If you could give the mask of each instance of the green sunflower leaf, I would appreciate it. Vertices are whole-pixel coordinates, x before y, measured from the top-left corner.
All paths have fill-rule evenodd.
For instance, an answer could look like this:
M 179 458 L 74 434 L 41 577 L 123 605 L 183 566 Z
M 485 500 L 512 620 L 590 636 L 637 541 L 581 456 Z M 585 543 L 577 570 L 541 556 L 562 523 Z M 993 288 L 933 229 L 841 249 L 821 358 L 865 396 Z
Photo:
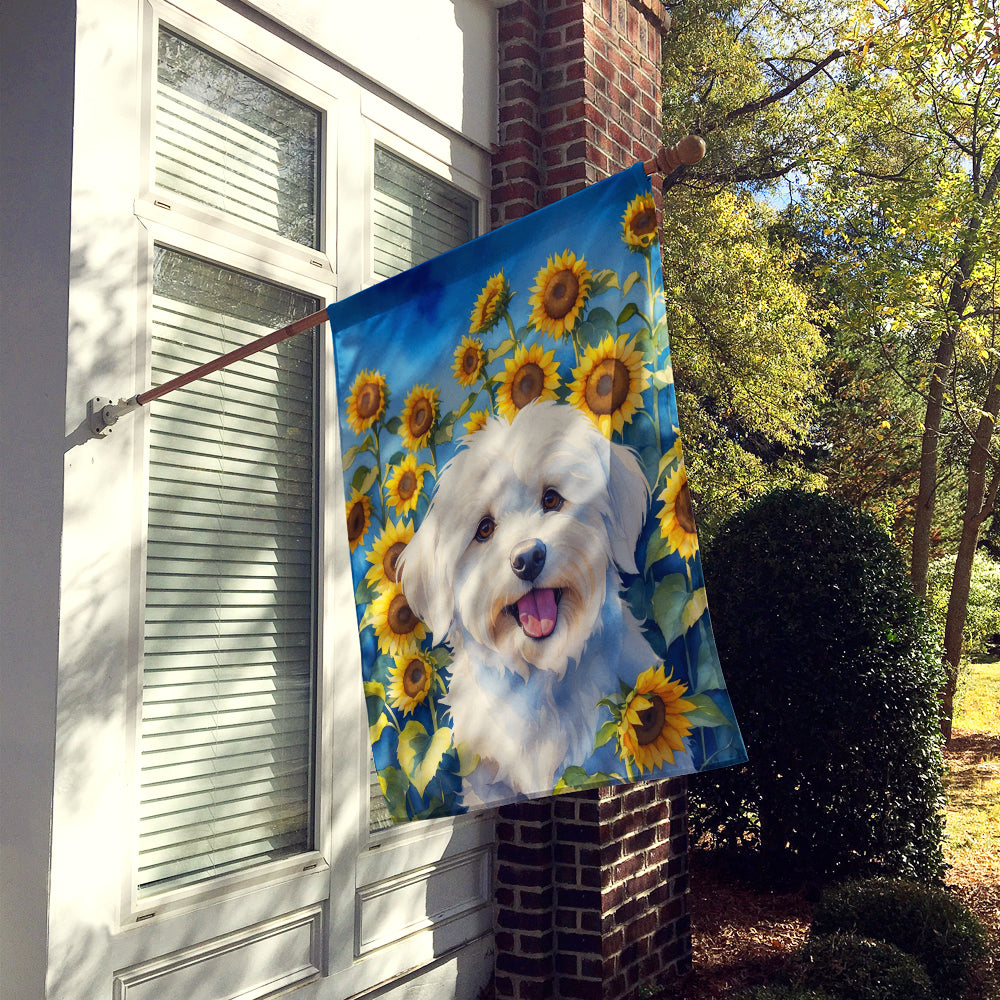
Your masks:
M 500 343 L 497 347 L 486 350 L 485 354 L 487 363 L 491 363 L 501 357 L 509 353 L 514 348 L 515 344 L 514 340 L 508 337 Z
M 358 584 L 355 593 L 355 605 L 369 604 L 376 596 L 376 591 L 366 579 L 362 578 Z
M 620 327 L 638 313 L 638 308 L 635 304 L 629 301 L 619 314 L 616 321 L 616 325 Z
M 373 746 L 379 741 L 384 730 L 390 723 L 386 715 L 380 711 L 377 718 L 374 723 L 369 723 L 369 729 L 370 741 Z M 371 702 L 375 699 L 369 699 L 369 719 L 371 716 Z
M 622 284 L 621 289 L 623 295 L 627 294 L 636 283 L 643 280 L 639 271 L 633 271 L 627 276 Z
M 696 706 L 695 710 L 684 713 L 686 719 L 694 726 L 713 728 L 732 725 L 729 720 L 710 696 L 706 694 L 698 694 L 694 695 L 685 695 L 683 699 L 689 701 Z
M 596 338 L 595 343 L 599 342 L 602 337 L 607 336 L 613 336 L 617 334 L 617 325 L 610 311 L 600 307 L 592 309 L 588 314 L 587 320 L 595 330 Z
M 444 728 L 436 730 L 433 734 L 428 733 L 423 724 L 413 720 L 406 725 L 399 737 L 398 758 L 419 794 L 423 795 L 428 784 L 437 772 L 446 751 L 450 748 L 452 736 L 451 730 Z
M 647 544 L 644 572 L 648 572 L 651 567 L 657 562 L 666 557 L 668 553 L 667 548 L 667 541 L 660 534 L 657 529 L 651 536 Z
M 602 294 L 612 288 L 620 289 L 620 284 L 618 276 L 615 271 L 608 269 L 604 269 L 593 274 L 590 290 L 590 296 L 596 296 Z
M 655 387 L 661 389 L 669 385 L 673 384 L 673 378 L 672 365 L 661 370 L 655 371 L 652 376 L 652 380 Z
M 595 750 L 609 742 L 617 733 L 617 722 L 613 719 L 606 722 L 599 728 L 595 737 L 594 746 Z
M 394 822 L 405 822 L 408 818 L 408 814 L 406 802 L 409 782 L 404 773 L 399 769 L 388 766 L 379 770 L 378 775 L 379 784 L 386 801 L 390 815 Z
M 349 448 L 344 454 L 343 461 L 343 468 L 348 469 L 362 452 L 371 450 L 372 446 L 372 437 L 369 433 L 362 442 Z
M 378 466 L 367 467 L 363 466 L 358 469 L 353 478 L 352 484 L 360 493 L 364 494 L 368 493 L 376 481 L 378 477 L 379 470 Z
M 721 689 L 725 687 L 725 681 L 722 674 L 714 639 L 705 619 L 698 623 L 701 639 L 696 667 L 696 691 L 700 692 L 710 689 Z
M 398 435 L 402 425 L 402 420 L 400 416 L 395 416 L 387 422 L 385 426 L 387 431 L 391 434 Z
M 654 590 L 652 600 L 655 619 L 668 642 L 678 634 L 677 626 L 681 621 L 682 612 L 690 597 L 684 574 L 674 573 L 663 578 Z
M 601 772 L 590 774 L 582 767 L 575 765 L 567 767 L 553 788 L 553 793 L 558 794 L 606 785 L 616 780 L 620 780 L 620 776 Z

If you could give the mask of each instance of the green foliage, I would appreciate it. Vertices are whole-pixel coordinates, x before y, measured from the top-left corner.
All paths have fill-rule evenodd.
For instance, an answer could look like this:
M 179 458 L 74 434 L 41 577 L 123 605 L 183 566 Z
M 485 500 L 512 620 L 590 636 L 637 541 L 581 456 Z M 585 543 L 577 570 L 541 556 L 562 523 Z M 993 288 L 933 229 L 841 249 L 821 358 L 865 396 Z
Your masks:
M 1000 563 L 989 555 L 984 549 L 979 549 L 974 560 L 963 638 L 963 655 L 969 657 L 984 654 L 987 650 L 990 637 L 1000 633 Z M 943 631 L 955 561 L 954 557 L 943 557 L 932 562 L 928 576 L 928 589 L 927 598 L 932 618 Z
M 838 1000 L 823 990 L 783 985 L 770 985 L 754 987 L 740 991 L 731 1000 Z
M 765 871 L 813 877 L 890 874 L 931 880 L 942 875 L 943 795 L 937 697 L 942 672 L 934 641 L 892 541 L 872 520 L 833 498 L 796 490 L 778 490 L 738 513 L 721 529 L 705 556 L 705 570 L 716 640 L 750 758 L 749 764 L 691 782 L 693 832 L 713 835 L 723 846 L 740 849 Z
M 793 980 L 801 986 L 823 988 L 841 1000 L 933 1000 L 934 992 L 928 974 L 919 961 L 892 945 L 850 934 L 834 934 L 811 938 L 798 957 L 792 969 Z
M 943 888 L 924 886 L 907 880 L 891 879 L 875 879 L 843 884 L 826 890 L 815 910 L 812 935 L 851 933 L 891 944 L 922 962 L 940 997 L 959 998 L 972 969 L 986 954 L 986 935 L 981 923 L 963 904 Z

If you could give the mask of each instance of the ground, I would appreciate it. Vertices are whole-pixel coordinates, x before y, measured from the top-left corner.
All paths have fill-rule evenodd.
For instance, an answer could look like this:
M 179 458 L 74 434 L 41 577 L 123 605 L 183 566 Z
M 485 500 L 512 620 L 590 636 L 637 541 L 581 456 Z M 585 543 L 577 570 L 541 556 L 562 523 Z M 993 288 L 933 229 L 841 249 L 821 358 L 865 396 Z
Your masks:
M 788 955 L 807 939 L 812 909 L 809 890 L 780 893 L 751 888 L 726 871 L 712 851 L 694 850 L 690 854 L 693 972 L 665 993 L 674 1000 L 724 1000 L 741 988 L 772 981 Z M 1000 852 L 996 848 L 1000 835 L 1000 736 L 956 729 L 946 752 L 949 800 L 947 857 L 951 866 L 945 883 L 980 917 L 991 935 L 991 955 L 979 971 L 970 991 L 969 1000 L 1000 1000 Z

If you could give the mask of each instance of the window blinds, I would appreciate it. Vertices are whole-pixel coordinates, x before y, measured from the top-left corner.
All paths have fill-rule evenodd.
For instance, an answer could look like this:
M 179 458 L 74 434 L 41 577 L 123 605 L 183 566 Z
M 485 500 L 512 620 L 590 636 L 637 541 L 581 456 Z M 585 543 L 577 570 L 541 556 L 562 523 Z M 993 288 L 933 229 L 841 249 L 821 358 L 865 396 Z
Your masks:
M 142 679 L 141 792 L 138 864 L 140 894 L 192 883 L 310 848 L 314 679 L 314 335 L 305 333 L 172 393 L 150 409 L 150 457 L 144 653 Z M 317 309 L 315 299 L 165 248 L 157 248 L 154 269 L 152 379 L 155 385 Z
M 320 115 L 317 111 L 162 27 L 160 33 L 155 115 L 155 179 L 158 189 L 174 192 L 223 212 L 230 217 L 314 248 L 318 237 L 317 212 Z
M 476 236 L 476 201 L 461 190 L 422 170 L 382 147 L 376 145 L 373 214 L 374 272 L 380 278 L 389 277 L 450 250 Z

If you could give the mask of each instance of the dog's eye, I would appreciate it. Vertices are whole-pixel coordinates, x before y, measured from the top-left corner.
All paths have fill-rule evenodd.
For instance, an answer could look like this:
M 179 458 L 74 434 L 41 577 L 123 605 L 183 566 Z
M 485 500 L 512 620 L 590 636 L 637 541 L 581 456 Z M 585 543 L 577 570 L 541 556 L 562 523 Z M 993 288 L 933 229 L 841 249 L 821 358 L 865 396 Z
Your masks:
M 542 499 L 542 509 L 545 511 L 558 511 L 562 506 L 564 502 L 564 498 L 553 488 L 547 488 L 543 494 Z
M 482 518 L 477 527 L 475 534 L 476 541 L 482 542 L 486 541 L 493 535 L 496 526 L 496 522 L 491 516 L 487 515 L 486 517 Z

